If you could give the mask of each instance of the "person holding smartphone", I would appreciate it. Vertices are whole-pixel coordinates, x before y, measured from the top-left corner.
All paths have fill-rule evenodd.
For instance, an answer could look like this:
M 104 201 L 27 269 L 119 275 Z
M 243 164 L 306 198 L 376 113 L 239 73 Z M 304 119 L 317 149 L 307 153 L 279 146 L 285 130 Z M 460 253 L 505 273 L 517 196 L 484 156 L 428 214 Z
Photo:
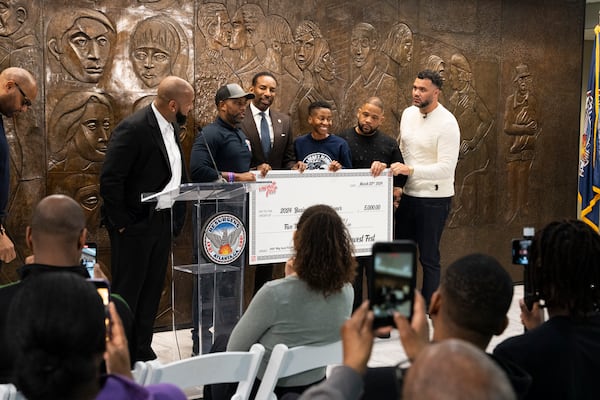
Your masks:
M 127 342 L 120 318 L 112 302 L 108 307 L 112 324 L 105 325 L 106 308 L 94 285 L 78 275 L 66 272 L 53 274 L 45 274 L 24 284 L 22 289 L 15 297 L 7 313 L 7 319 L 12 329 L 10 341 L 15 360 L 14 377 L 13 383 L 28 400 L 57 399 L 107 400 L 146 399 L 184 400 L 187 396 L 173 384 L 162 384 L 142 386 L 132 380 Z M 106 361 L 108 375 L 101 375 L 101 362 Z
M 85 216 L 80 204 L 66 195 L 55 194 L 43 198 L 37 205 L 33 212 L 31 223 L 26 229 L 26 242 L 33 255 L 29 257 L 29 263 L 21 267 L 18 271 L 21 280 L 12 284 L 0 287 L 0 310 L 8 310 L 13 298 L 19 293 L 26 282 L 37 277 L 60 272 L 64 272 L 85 278 L 89 278 L 88 271 L 80 262 L 82 248 L 86 242 L 87 230 L 85 226 Z M 9 382 L 14 364 L 7 334 L 12 331 L 6 319 L 6 312 L 0 312 L 0 383 Z M 110 297 L 115 299 L 115 306 L 123 322 L 129 345 L 135 350 L 135 340 L 132 336 L 133 318 L 128 306 L 123 300 L 117 297 Z
M 512 278 L 494 257 L 482 254 L 471 254 L 457 260 L 446 268 L 439 287 L 433 294 L 429 312 L 434 328 L 432 342 L 440 342 L 450 339 L 459 339 L 468 342 L 485 351 L 492 337 L 501 334 L 508 324 L 507 314 L 513 297 Z M 374 337 L 390 332 L 393 327 L 398 329 L 401 343 L 409 360 L 415 360 L 430 344 L 429 325 L 423 296 L 415 290 L 412 320 L 397 312 L 393 315 L 393 322 L 379 328 L 373 328 L 375 316 L 369 309 L 369 302 L 364 302 L 342 329 L 342 339 L 344 343 L 344 368 L 339 371 L 334 369 L 329 379 L 318 386 L 336 386 L 309 389 L 301 399 L 310 399 L 314 391 L 346 392 L 351 385 L 356 385 L 345 399 L 360 398 L 364 400 L 398 400 L 402 391 L 406 368 L 405 363 L 392 367 L 367 368 Z M 490 358 L 505 372 L 518 399 L 524 399 L 531 384 L 531 377 L 525 370 L 514 363 L 488 354 Z M 341 397 L 314 397 L 338 399 Z
M 528 279 L 533 297 L 532 308 L 528 308 L 525 299 L 520 299 L 521 320 L 527 330 L 524 334 L 506 339 L 494 348 L 494 355 L 501 359 L 515 363 L 532 375 L 532 384 L 527 399 L 596 399 L 598 395 L 598 372 L 600 368 L 600 261 L 600 235 L 582 220 L 560 220 L 551 222 L 534 236 L 529 251 Z M 549 319 L 544 321 L 544 308 L 546 308 Z

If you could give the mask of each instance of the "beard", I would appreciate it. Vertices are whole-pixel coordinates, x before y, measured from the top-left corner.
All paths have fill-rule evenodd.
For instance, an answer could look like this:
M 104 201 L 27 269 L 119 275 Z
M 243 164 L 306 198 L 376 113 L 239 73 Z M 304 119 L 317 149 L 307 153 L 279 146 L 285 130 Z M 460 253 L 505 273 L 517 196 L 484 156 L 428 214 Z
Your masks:
M 187 120 L 187 116 L 183 114 L 179 111 L 177 111 L 176 116 L 176 121 L 179 126 L 181 126 L 185 125 Z
M 429 100 L 424 100 L 419 104 L 416 106 L 419 108 L 425 108 L 431 104 L 431 101 Z
M 358 123 L 358 128 L 361 133 L 366 135 L 370 135 L 374 133 L 377 129 L 378 128 L 374 128 L 365 124 Z

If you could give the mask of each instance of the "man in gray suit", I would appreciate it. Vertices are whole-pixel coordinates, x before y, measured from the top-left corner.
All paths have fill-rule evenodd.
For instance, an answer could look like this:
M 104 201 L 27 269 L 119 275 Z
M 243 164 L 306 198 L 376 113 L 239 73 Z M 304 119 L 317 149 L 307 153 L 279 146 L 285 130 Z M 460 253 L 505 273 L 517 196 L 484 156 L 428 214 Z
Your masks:
M 252 155 L 251 164 L 251 169 L 257 169 L 264 177 L 271 170 L 296 168 L 296 163 L 293 145 L 293 135 L 291 131 L 291 121 L 288 115 L 274 110 L 270 108 L 277 93 L 277 80 L 272 73 L 265 71 L 255 74 L 252 80 L 252 85 L 249 89 L 255 96 L 250 103 L 242 121 L 240 127 L 250 142 Z M 254 293 L 266 282 L 272 279 L 273 269 L 273 264 L 263 264 L 257 268 L 248 269 L 246 274 L 255 272 L 254 287 Z

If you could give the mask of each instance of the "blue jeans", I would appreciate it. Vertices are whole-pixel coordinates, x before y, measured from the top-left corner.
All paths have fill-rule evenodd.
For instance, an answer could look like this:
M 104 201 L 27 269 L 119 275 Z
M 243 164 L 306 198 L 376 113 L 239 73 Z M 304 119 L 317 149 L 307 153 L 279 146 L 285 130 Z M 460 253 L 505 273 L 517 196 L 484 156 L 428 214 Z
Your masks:
M 425 299 L 428 306 L 432 295 L 439 285 L 441 268 L 439 247 L 443 231 L 451 206 L 452 197 L 440 198 L 419 198 L 406 195 L 402 195 L 400 202 L 395 214 L 395 239 L 407 239 L 415 241 L 418 245 L 419 259 L 423 269 L 423 280 L 422 293 Z

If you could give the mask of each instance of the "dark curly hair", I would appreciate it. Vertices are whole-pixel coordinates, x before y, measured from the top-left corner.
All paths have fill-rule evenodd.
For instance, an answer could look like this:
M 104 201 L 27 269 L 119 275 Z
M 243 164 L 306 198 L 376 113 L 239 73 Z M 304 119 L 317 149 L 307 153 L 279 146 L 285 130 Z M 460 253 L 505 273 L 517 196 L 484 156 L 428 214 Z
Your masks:
M 473 332 L 488 341 L 494 335 L 498 334 L 504 330 L 504 325 L 513 295 L 513 285 L 511 277 L 495 258 L 484 254 L 475 253 L 463 257 L 450 264 L 444 271 L 441 278 L 440 289 L 448 303 L 446 310 L 451 320 L 459 327 Z
M 530 257 L 529 278 L 538 294 L 547 307 L 555 307 L 566 308 L 572 317 L 583 317 L 599 311 L 600 305 L 600 236 L 583 221 L 575 220 L 553 221 L 537 233 L 532 242 Z
M 345 283 L 353 282 L 355 274 L 356 264 L 354 257 L 354 249 L 349 232 L 340 217 L 334 209 L 326 205 L 315 205 L 306 209 L 300 217 L 297 226 L 294 242 L 296 253 L 294 268 L 299 278 L 306 282 L 312 290 L 322 292 L 325 297 L 340 291 Z

